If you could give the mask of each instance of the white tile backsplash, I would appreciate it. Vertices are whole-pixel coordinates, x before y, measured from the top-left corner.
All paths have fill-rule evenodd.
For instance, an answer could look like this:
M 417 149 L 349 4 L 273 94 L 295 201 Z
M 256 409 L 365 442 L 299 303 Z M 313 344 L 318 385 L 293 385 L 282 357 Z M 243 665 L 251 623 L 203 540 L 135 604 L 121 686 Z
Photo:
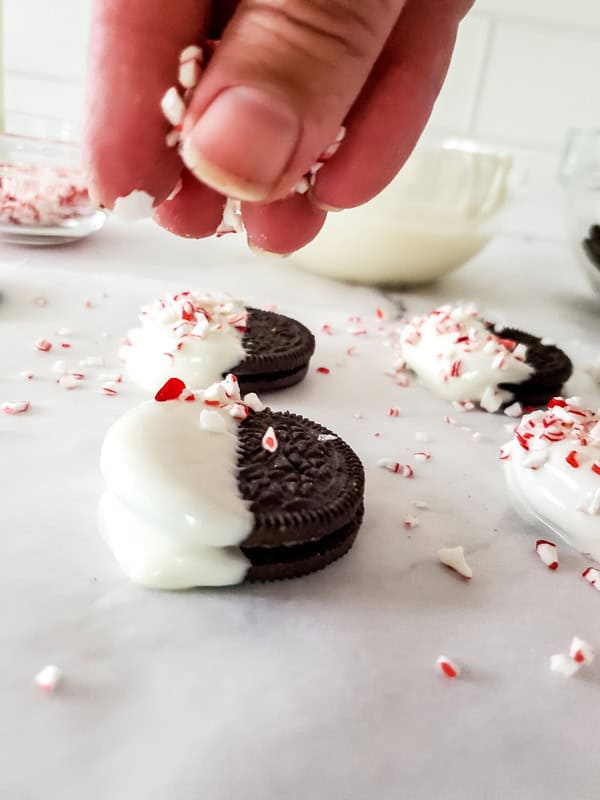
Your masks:
M 600 121 L 599 106 L 591 100 L 597 95 L 597 84 L 600 71 L 600 37 L 585 33 L 566 35 L 558 29 L 523 28 L 514 22 L 498 22 L 491 38 L 485 86 L 474 122 L 473 133 L 512 143 L 538 144 L 547 147 L 561 147 L 568 127 L 595 127 Z
M 600 126 L 595 78 L 600 72 L 600 0 L 479 0 L 461 27 L 449 75 L 432 116 L 429 128 L 461 136 L 470 136 L 523 148 L 559 149 L 566 128 L 577 125 Z M 4 35 L 6 70 L 6 104 L 9 109 L 80 119 L 89 21 L 92 0 L 4 0 Z

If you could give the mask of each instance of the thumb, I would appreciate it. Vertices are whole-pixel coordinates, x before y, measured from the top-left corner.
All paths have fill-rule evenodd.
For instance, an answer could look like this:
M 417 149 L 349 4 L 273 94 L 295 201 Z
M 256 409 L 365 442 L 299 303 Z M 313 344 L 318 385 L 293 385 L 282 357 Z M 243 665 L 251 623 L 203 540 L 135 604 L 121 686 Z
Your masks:
M 362 88 L 406 0 L 242 0 L 225 30 L 222 41 L 194 95 L 183 126 L 181 155 L 189 169 L 202 181 L 222 193 L 252 202 L 262 202 L 284 196 L 333 141 L 342 122 Z

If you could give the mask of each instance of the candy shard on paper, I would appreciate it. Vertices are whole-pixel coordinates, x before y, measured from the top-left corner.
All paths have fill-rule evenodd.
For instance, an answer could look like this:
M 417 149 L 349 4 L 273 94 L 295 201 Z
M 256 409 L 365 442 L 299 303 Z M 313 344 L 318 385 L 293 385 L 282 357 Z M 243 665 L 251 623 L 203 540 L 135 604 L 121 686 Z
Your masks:
M 550 670 L 566 677 L 571 677 L 577 673 L 581 667 L 581 663 L 579 663 L 568 655 L 563 653 L 559 653 L 551 656 L 550 661 Z
M 595 656 L 594 652 L 590 644 L 584 640 L 578 637 L 573 637 L 568 655 L 579 664 L 584 664 L 589 666 L 593 661 Z
M 597 568 L 591 567 L 587 567 L 582 573 L 582 577 L 592 586 L 598 591 L 600 591 L 600 572 Z
M 449 678 L 455 678 L 459 676 L 461 672 L 460 666 L 455 662 L 445 656 L 442 655 L 438 657 L 437 662 L 438 667 L 445 676 Z
M 34 682 L 36 686 L 46 693 L 53 693 L 58 687 L 62 678 L 62 671 L 55 665 L 46 665 L 35 677 Z
M 546 540 L 540 539 L 536 543 L 536 552 L 542 562 L 552 570 L 556 570 L 559 565 L 557 548 L 555 544 Z
M 2 413 L 9 415 L 14 415 L 27 412 L 31 408 L 30 402 L 25 400 L 19 401 L 7 401 L 2 404 L 1 409 Z
M 154 198 L 149 194 L 142 190 L 134 190 L 126 196 L 117 198 L 114 204 L 112 213 L 115 218 L 123 222 L 134 222 L 146 219 L 151 218 L 153 214 Z
M 473 576 L 472 568 L 467 563 L 464 553 L 464 549 L 461 545 L 453 548 L 443 548 L 438 551 L 437 555 L 441 563 L 455 571 L 466 579 L 471 579 Z

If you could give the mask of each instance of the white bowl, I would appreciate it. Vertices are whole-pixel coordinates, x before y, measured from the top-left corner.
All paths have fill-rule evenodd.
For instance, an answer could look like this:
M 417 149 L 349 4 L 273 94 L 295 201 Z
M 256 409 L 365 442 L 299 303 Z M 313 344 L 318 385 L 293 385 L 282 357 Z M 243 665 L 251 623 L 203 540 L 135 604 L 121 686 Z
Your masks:
M 513 158 L 507 153 L 484 148 L 470 142 L 449 140 L 439 144 L 422 144 L 418 146 L 400 173 L 380 195 L 361 207 L 329 215 L 322 231 L 313 242 L 293 255 L 291 261 L 304 269 L 332 278 L 357 283 L 400 285 L 432 282 L 464 264 L 485 246 L 493 234 L 493 221 L 506 201 Z

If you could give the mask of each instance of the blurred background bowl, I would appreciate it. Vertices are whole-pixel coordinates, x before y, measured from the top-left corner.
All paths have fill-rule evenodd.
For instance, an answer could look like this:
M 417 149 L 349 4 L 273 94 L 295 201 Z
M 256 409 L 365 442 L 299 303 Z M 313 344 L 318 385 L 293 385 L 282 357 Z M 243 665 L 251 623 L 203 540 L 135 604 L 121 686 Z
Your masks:
M 460 267 L 480 251 L 491 239 L 498 214 L 506 203 L 513 159 L 507 152 L 488 148 L 471 141 L 449 139 L 439 142 L 423 142 L 419 144 L 400 173 L 380 195 L 361 207 L 329 215 L 324 227 L 316 240 L 292 256 L 292 262 L 309 271 L 347 282 L 397 286 L 429 283 Z
M 94 207 L 90 200 L 81 167 L 76 128 L 69 123 L 57 120 L 48 120 L 25 114 L 7 114 L 5 122 L 5 130 L 0 135 L 0 238 L 11 243 L 34 245 L 60 244 L 78 240 L 100 229 L 105 222 L 105 214 Z
M 600 130 L 580 130 L 570 130 L 567 136 L 560 169 L 560 179 L 564 189 L 568 238 L 578 263 L 594 289 L 600 294 Z

